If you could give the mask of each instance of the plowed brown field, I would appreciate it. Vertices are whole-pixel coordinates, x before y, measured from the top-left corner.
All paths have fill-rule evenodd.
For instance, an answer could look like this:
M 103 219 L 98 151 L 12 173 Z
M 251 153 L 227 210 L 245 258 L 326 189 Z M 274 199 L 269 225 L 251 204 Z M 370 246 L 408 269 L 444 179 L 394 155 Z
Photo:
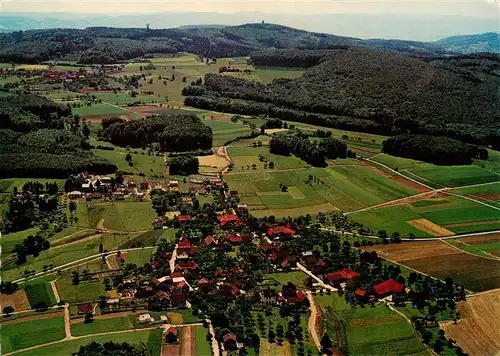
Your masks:
M 480 294 L 476 296 L 469 297 L 466 301 L 457 303 L 457 310 L 460 312 L 461 318 L 456 324 L 452 322 L 444 322 L 439 324 L 445 332 L 446 337 L 455 340 L 460 347 L 471 356 L 496 355 L 500 352 L 500 290 L 496 290 L 489 292 Z

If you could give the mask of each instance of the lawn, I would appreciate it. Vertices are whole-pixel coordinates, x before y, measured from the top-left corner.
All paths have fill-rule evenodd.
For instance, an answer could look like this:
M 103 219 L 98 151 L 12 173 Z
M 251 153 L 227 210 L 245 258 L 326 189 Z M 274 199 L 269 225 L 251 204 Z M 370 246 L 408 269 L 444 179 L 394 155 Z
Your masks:
M 85 116 L 86 115 L 112 115 L 117 114 L 115 115 L 127 114 L 128 111 L 115 106 L 104 103 L 99 103 L 88 106 L 77 107 L 72 109 L 72 113 L 75 115 Z
M 64 319 L 60 317 L 55 317 L 53 318 L 47 318 L 22 322 L 13 323 L 4 325 L 0 323 L 2 331 L 0 336 L 2 352 L 5 353 L 26 348 L 33 346 L 63 339 L 65 337 L 64 324 Z M 37 355 L 41 355 L 43 353 L 37 353 Z
M 100 343 L 103 343 L 108 341 L 113 342 L 127 342 L 132 344 L 141 342 L 146 344 L 149 341 L 153 341 L 158 342 L 158 332 L 162 330 L 139 330 L 132 332 L 127 332 L 108 335 L 92 336 L 75 340 L 67 341 L 49 346 L 45 346 L 40 348 L 19 353 L 19 355 L 24 356 L 55 355 L 70 355 L 74 353 L 77 353 L 80 347 L 88 344 L 93 341 Z M 158 352 L 158 345 L 157 344 L 150 346 L 148 345 L 147 355 L 159 356 L 159 353 L 152 353 L 154 352 Z
M 284 285 L 285 285 L 290 281 L 298 287 L 305 287 L 305 283 L 308 277 L 306 274 L 301 271 L 293 271 L 295 272 L 278 273 L 274 273 L 263 275 L 266 280 L 267 278 L 266 283 L 272 283 L 275 281 L 279 282 L 280 284 L 279 288 Z
M 57 303 L 50 283 L 39 283 L 37 284 L 32 284 L 25 286 L 25 291 L 31 306 L 33 307 L 39 302 L 44 302 L 47 306 L 51 306 Z
M 196 356 L 207 356 L 211 354 L 211 344 L 206 340 L 207 330 L 201 326 L 197 326 L 196 328 L 195 326 L 196 340 Z
M 176 239 L 175 235 L 178 229 L 172 228 L 166 229 L 157 229 L 148 231 L 141 234 L 134 238 L 134 242 L 138 243 L 143 245 L 141 246 L 154 246 L 158 244 L 162 239 L 166 239 L 175 243 Z
M 16 245 L 22 243 L 24 239 L 31 235 L 35 235 L 39 230 L 38 226 L 37 227 L 24 230 L 6 234 L 2 234 L 1 239 L 1 252 L 4 257 L 8 254 L 13 251 Z
M 125 159 L 129 152 L 124 148 L 114 146 L 114 150 L 93 149 L 92 152 L 97 156 L 103 157 L 116 164 L 120 170 L 136 174 L 143 173 L 147 176 L 162 176 L 165 172 L 165 164 L 163 156 L 147 155 L 143 150 L 130 152 L 132 157 L 132 167 Z M 106 142 L 105 146 L 110 146 L 110 144 Z M 140 153 L 133 153 L 138 152 Z
M 233 172 L 240 173 L 248 171 L 254 172 L 257 171 L 264 171 L 265 167 L 265 163 L 273 162 L 274 164 L 275 170 L 286 169 L 290 169 L 307 168 L 309 165 L 296 156 L 283 156 L 270 153 L 268 147 L 234 147 L 230 146 L 228 150 L 229 155 L 233 161 L 235 166 Z M 265 158 L 265 162 L 259 160 L 259 154 Z M 252 165 L 256 164 L 256 170 L 253 170 Z

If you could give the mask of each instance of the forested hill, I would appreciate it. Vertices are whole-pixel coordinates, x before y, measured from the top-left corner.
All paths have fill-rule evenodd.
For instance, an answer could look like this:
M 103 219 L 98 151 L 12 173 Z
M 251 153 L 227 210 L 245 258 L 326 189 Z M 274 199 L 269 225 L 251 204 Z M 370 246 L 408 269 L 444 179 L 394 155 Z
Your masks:
M 352 47 L 324 52 L 320 64 L 309 68 L 302 77 L 294 80 L 279 79 L 268 85 L 225 76 L 206 75 L 204 87 L 195 86 L 184 89 L 186 104 L 211 109 L 242 114 L 266 114 L 272 117 L 312 123 L 327 126 L 385 134 L 412 133 L 437 134 L 461 139 L 470 142 L 492 143 L 499 139 L 500 121 L 500 103 L 498 99 L 498 89 L 500 85 L 500 58 L 496 55 L 474 55 L 432 60 L 424 60 L 386 51 Z M 294 55 L 291 51 L 284 51 L 286 57 L 300 58 L 300 51 Z M 279 58 L 279 52 L 269 54 Z M 305 56 L 311 55 L 311 51 L 306 51 Z
M 382 40 L 367 40 L 310 32 L 273 24 L 247 24 L 239 26 L 216 28 L 201 28 L 146 30 L 148 29 L 93 27 L 82 30 L 72 29 L 31 30 L 0 34 L 0 61 L 35 63 L 52 59 L 78 60 L 82 63 L 108 63 L 142 56 L 151 53 L 175 53 L 181 51 L 196 53 L 209 57 L 224 57 L 245 56 L 254 51 L 267 48 L 324 49 L 336 48 L 340 46 L 360 46 L 387 49 L 413 55 L 424 56 L 438 56 L 448 53 L 437 45 L 423 42 Z
M 435 44 L 447 50 L 460 53 L 485 52 L 500 53 L 500 33 L 493 32 L 483 33 L 484 34 L 467 35 L 447 37 L 435 42 Z

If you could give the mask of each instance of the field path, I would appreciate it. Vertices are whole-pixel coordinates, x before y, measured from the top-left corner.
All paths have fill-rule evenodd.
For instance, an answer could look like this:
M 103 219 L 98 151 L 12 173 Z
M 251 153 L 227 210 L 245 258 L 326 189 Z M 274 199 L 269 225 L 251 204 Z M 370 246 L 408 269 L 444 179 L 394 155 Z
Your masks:
M 484 251 L 480 250 L 482 252 L 488 255 L 489 256 L 484 256 L 479 254 L 475 254 L 462 249 L 444 240 L 442 240 L 440 241 L 462 253 L 468 254 L 473 256 L 491 260 L 500 261 L 500 257 L 495 256 L 488 253 Z M 464 245 L 474 247 L 471 245 L 469 245 L 460 241 L 456 240 L 460 243 Z
M 71 334 L 71 321 L 70 317 L 69 304 L 67 303 L 65 303 L 64 308 L 64 324 L 66 337 L 62 340 L 71 340 L 74 338 Z
M 219 356 L 220 354 L 219 345 L 216 339 L 215 331 L 211 322 L 211 320 L 207 319 L 208 324 L 208 328 L 209 332 L 212 336 L 212 341 L 211 345 L 212 351 L 214 356 Z
M 195 348 L 194 346 L 196 341 L 195 336 L 194 327 L 187 327 L 182 329 L 181 338 L 180 356 L 190 356 L 195 354 L 193 352 Z
M 302 264 L 298 263 L 296 263 L 298 269 L 299 269 L 312 278 L 319 284 L 322 288 L 332 290 L 330 291 L 335 292 L 338 290 L 337 289 L 323 282 L 320 278 L 315 275 L 304 266 Z
M 321 351 L 321 346 L 320 339 L 317 333 L 316 326 L 316 321 L 318 316 L 317 307 L 310 291 L 307 291 L 306 294 L 310 304 L 310 308 L 311 314 L 309 317 L 308 324 L 308 328 L 311 335 L 314 343 L 319 351 L 320 349 Z
M 169 261 L 170 272 L 173 273 L 175 269 L 175 264 L 177 256 L 177 249 L 178 245 L 176 244 L 174 249 L 172 253 L 171 259 Z
M 56 303 L 60 303 L 61 299 L 57 289 L 56 282 L 58 280 L 54 280 L 50 282 L 54 295 L 56 302 Z

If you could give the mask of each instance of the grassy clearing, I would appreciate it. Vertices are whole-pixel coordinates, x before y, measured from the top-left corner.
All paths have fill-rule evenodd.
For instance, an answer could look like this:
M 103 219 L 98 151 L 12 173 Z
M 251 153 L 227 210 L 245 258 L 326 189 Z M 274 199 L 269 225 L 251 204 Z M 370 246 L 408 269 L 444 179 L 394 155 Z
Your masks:
M 130 103 L 141 102 L 146 103 L 165 102 L 162 100 L 156 96 L 152 95 L 138 95 L 134 97 L 126 93 L 116 93 L 118 94 L 110 93 L 89 93 L 89 95 L 95 95 L 96 98 L 108 103 L 116 105 L 126 105 Z
M 146 343 L 150 340 L 156 340 L 158 343 L 158 330 L 139 330 L 132 332 L 120 333 L 108 335 L 92 336 L 75 340 L 62 342 L 54 345 L 46 346 L 36 349 L 19 353 L 19 355 L 24 356 L 55 355 L 69 355 L 75 353 L 77 353 L 80 347 L 88 344 L 93 341 L 100 343 L 103 343 L 108 341 L 117 342 L 139 343 L 141 342 Z M 155 345 L 155 347 L 150 350 L 157 350 L 159 346 Z M 149 350 L 149 346 L 146 354 L 150 355 Z M 151 333 L 155 333 L 154 337 L 151 337 Z M 159 355 L 155 354 L 151 353 L 151 355 Z M 63 335 L 64 333 L 64 327 L 63 330 Z
M 50 283 L 41 283 L 37 284 L 33 284 L 25 286 L 25 291 L 31 306 L 34 307 L 37 303 L 42 302 L 49 306 L 56 304 L 56 300 Z
M 16 186 L 20 191 L 25 183 L 30 182 L 36 181 L 44 184 L 48 182 L 52 183 L 56 182 L 60 190 L 63 188 L 65 181 L 64 179 L 57 179 L 35 178 L 10 178 L 8 179 L 0 179 L 0 192 L 9 192 L 9 193 L 13 191 Z
M 2 256 L 5 256 L 13 251 L 16 245 L 22 243 L 24 239 L 31 235 L 35 235 L 40 229 L 36 227 L 25 230 L 7 234 L 2 234 L 1 241 L 1 248 Z
M 263 156 L 267 163 L 274 162 L 275 170 L 286 169 L 292 169 L 307 168 L 309 165 L 296 156 L 281 156 L 270 153 L 268 147 L 229 147 L 228 152 L 235 165 L 233 172 L 241 173 L 247 171 L 264 171 L 266 163 L 259 160 L 259 155 Z M 256 164 L 256 170 L 253 170 L 252 165 Z
M 59 317 L 49 318 L 2 325 L 2 331 L 0 335 L 1 339 L 2 352 L 6 353 L 9 352 L 26 348 L 33 346 L 63 339 L 65 337 L 64 326 L 64 319 Z M 37 353 L 37 355 L 41 355 L 41 353 Z

